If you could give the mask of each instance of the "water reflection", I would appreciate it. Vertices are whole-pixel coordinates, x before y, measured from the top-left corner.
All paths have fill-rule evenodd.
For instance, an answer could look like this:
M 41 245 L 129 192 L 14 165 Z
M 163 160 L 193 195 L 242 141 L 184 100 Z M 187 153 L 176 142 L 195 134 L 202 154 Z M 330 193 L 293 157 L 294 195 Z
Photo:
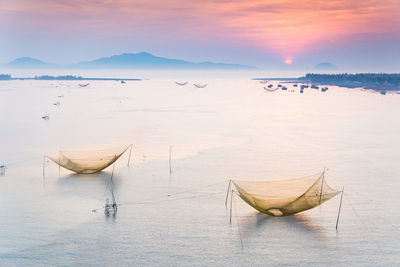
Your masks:
M 114 173 L 112 178 L 110 173 L 106 172 L 100 172 L 92 174 L 70 174 L 62 177 L 57 180 L 57 185 L 59 190 L 67 194 L 81 197 L 82 195 L 89 196 L 95 199 L 100 199 L 98 198 L 104 197 L 104 202 L 105 204 L 102 211 L 103 212 L 107 205 L 116 205 L 116 200 L 117 198 L 115 194 L 118 190 L 119 186 L 119 176 Z M 117 211 L 112 208 L 112 212 L 104 212 L 107 216 L 105 217 L 113 217 L 115 221 Z M 109 199 L 113 200 L 111 204 L 107 202 Z
M 259 235 L 264 232 L 268 233 L 275 232 L 293 232 L 293 231 L 302 233 L 313 236 L 313 237 L 324 238 L 325 236 L 321 228 L 314 220 L 303 213 L 282 217 L 274 217 L 258 212 L 254 212 L 249 215 L 245 216 L 241 216 L 238 218 L 241 229 L 241 231 L 245 232 L 250 235 Z

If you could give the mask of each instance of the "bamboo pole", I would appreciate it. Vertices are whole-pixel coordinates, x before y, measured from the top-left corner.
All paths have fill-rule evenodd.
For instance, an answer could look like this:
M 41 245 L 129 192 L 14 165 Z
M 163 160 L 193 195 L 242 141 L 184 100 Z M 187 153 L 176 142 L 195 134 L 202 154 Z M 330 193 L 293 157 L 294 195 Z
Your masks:
M 231 194 L 230 205 L 230 223 L 231 225 L 232 217 L 232 204 L 233 194 L 233 190 L 231 190 Z
M 225 203 L 225 207 L 227 207 L 227 203 L 229 194 L 229 191 L 231 187 L 231 184 L 232 180 L 229 180 L 228 186 L 227 190 Z
M 172 174 L 172 170 L 171 157 L 172 149 L 172 145 L 170 145 L 169 156 L 169 167 L 170 177 Z
M 325 168 L 324 171 L 322 175 L 323 175 L 322 179 L 321 188 L 319 202 L 320 205 L 321 203 L 323 189 L 324 180 L 325 176 Z
M 46 158 L 47 157 L 43 156 L 43 171 L 42 169 L 43 176 L 43 180 L 45 177 L 45 162 Z
M 130 148 L 130 150 L 128 162 L 128 166 L 129 168 L 130 164 L 132 149 L 133 145 L 131 143 Z
M 341 195 L 339 208 L 338 213 L 336 224 L 336 231 L 338 228 L 338 226 L 340 214 L 342 203 L 343 196 L 344 190 L 344 186 L 343 186 Z
M 43 176 L 43 189 L 45 186 L 45 166 L 46 156 L 43 156 L 43 167 L 41 168 L 43 168 L 42 172 Z
M 113 188 L 114 190 L 113 181 L 113 177 L 115 166 L 115 160 L 114 162 L 112 172 L 110 180 L 111 180 L 111 192 L 113 203 L 114 205 L 115 203 L 115 198 Z

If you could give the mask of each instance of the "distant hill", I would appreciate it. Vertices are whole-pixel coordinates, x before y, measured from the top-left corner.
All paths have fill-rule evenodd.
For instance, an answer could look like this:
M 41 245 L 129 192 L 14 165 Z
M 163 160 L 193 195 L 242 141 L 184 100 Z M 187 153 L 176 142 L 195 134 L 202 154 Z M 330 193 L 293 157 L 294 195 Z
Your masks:
M 327 62 L 323 62 L 318 64 L 313 67 L 313 70 L 330 71 L 334 70 L 338 70 L 338 68 L 334 65 L 331 63 Z
M 3 65 L 3 67 L 10 68 L 33 68 L 31 69 L 38 68 L 52 68 L 57 67 L 57 65 L 44 62 L 40 60 L 28 57 L 20 57 L 22 58 L 18 58 L 10 62 Z
M 59 65 L 47 63 L 40 60 L 28 57 L 18 58 L 8 63 L 1 65 L 0 66 L 4 68 L 29 68 L 33 69 L 40 68 L 66 68 L 70 69 L 74 68 L 79 69 L 155 69 L 233 69 L 257 69 L 254 67 L 244 65 L 207 62 L 196 63 L 183 60 L 173 59 L 155 56 L 146 52 L 141 52 L 139 53 L 126 53 L 109 57 L 100 58 L 93 60 L 70 65 Z
M 195 63 L 183 60 L 172 59 L 161 57 L 155 56 L 149 53 L 145 52 L 141 52 L 139 53 L 125 53 L 120 55 L 116 55 L 109 57 L 105 57 L 86 62 L 82 62 L 77 64 L 71 65 L 68 67 L 75 68 L 140 68 L 161 69 L 255 69 L 255 67 L 245 66 L 246 65 L 218 63 L 208 62 Z

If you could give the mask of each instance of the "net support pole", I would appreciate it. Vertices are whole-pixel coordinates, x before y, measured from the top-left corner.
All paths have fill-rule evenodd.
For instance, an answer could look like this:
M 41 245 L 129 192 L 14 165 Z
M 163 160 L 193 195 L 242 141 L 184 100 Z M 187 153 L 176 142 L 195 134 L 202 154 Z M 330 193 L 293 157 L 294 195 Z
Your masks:
M 170 177 L 172 174 L 172 168 L 171 159 L 172 149 L 172 145 L 170 145 L 169 156 L 169 167 Z
M 113 192 L 114 188 L 113 181 L 113 177 L 115 166 L 115 160 L 114 162 L 112 172 L 110 179 L 111 183 L 111 192 L 113 203 L 113 204 L 117 203 L 115 201 L 114 190 Z
M 43 164 L 42 168 L 43 168 L 42 172 L 43 176 L 43 188 L 45 185 L 45 166 L 46 156 L 43 156 Z
M 59 150 L 59 158 L 58 162 L 59 168 L 59 175 L 60 173 L 61 164 L 60 166 L 61 153 L 61 150 Z
M 227 209 L 227 204 L 229 193 L 229 191 L 231 187 L 232 180 L 229 180 L 227 191 L 226 193 L 225 206 Z
M 133 145 L 131 143 L 130 147 L 130 151 L 128 161 L 128 166 L 129 168 L 130 164 L 132 149 Z
M 233 194 L 233 190 L 231 190 L 230 206 L 230 223 L 231 225 L 232 217 L 232 204 Z
M 43 156 L 43 164 L 42 168 L 43 180 L 45 177 L 45 162 L 46 158 L 47 157 Z
M 338 213 L 336 224 L 336 231 L 338 228 L 338 226 L 340 214 L 342 203 L 343 196 L 344 190 L 344 186 L 343 186 L 341 195 L 339 208 Z
M 325 170 L 326 170 L 325 168 L 322 174 L 321 190 L 320 193 L 319 204 L 321 204 L 322 196 L 324 182 L 325 174 Z

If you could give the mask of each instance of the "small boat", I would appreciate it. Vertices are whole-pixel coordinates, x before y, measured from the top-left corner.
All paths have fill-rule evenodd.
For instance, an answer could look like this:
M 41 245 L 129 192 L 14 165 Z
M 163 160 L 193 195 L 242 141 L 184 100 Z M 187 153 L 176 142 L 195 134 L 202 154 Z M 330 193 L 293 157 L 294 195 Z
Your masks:
M 47 114 L 41 117 L 43 118 L 41 119 L 45 120 L 49 120 L 49 115 Z
M 0 174 L 1 176 L 5 175 L 5 172 L 6 168 L 5 164 L 1 164 L 3 165 L 0 165 Z
M 80 87 L 86 87 L 90 84 L 88 83 L 84 84 L 79 84 Z
M 321 87 L 321 92 L 326 92 L 328 89 L 328 87 L 323 87 L 322 89 Z
M 180 86 L 183 86 L 187 84 L 189 82 L 179 82 L 175 81 L 176 84 Z
M 271 92 L 275 91 L 279 89 L 278 87 L 276 88 L 272 88 L 268 86 L 269 87 L 264 87 L 265 90 Z
M 287 90 L 287 87 L 283 86 L 282 87 L 281 89 L 283 90 Z
M 200 88 L 204 88 L 208 85 L 206 84 L 194 84 L 195 87 Z
M 319 89 L 319 87 L 315 85 L 311 85 L 311 88 L 314 89 Z
M 386 95 L 387 90 L 386 92 L 386 90 L 381 90 L 380 93 L 382 95 Z
M 302 88 L 300 91 L 301 95 L 304 91 Z
M 60 102 L 58 101 L 52 104 L 55 106 L 60 106 Z
M 280 84 L 278 84 L 278 87 L 282 87 L 282 85 Z
M 270 84 L 266 87 L 271 88 L 273 87 L 273 84 Z
M 127 83 L 123 80 L 121 80 L 121 84 Z
M 64 96 L 63 95 L 59 95 L 58 98 L 63 98 Z
M 298 85 L 297 84 L 293 84 L 293 87 L 298 87 Z

